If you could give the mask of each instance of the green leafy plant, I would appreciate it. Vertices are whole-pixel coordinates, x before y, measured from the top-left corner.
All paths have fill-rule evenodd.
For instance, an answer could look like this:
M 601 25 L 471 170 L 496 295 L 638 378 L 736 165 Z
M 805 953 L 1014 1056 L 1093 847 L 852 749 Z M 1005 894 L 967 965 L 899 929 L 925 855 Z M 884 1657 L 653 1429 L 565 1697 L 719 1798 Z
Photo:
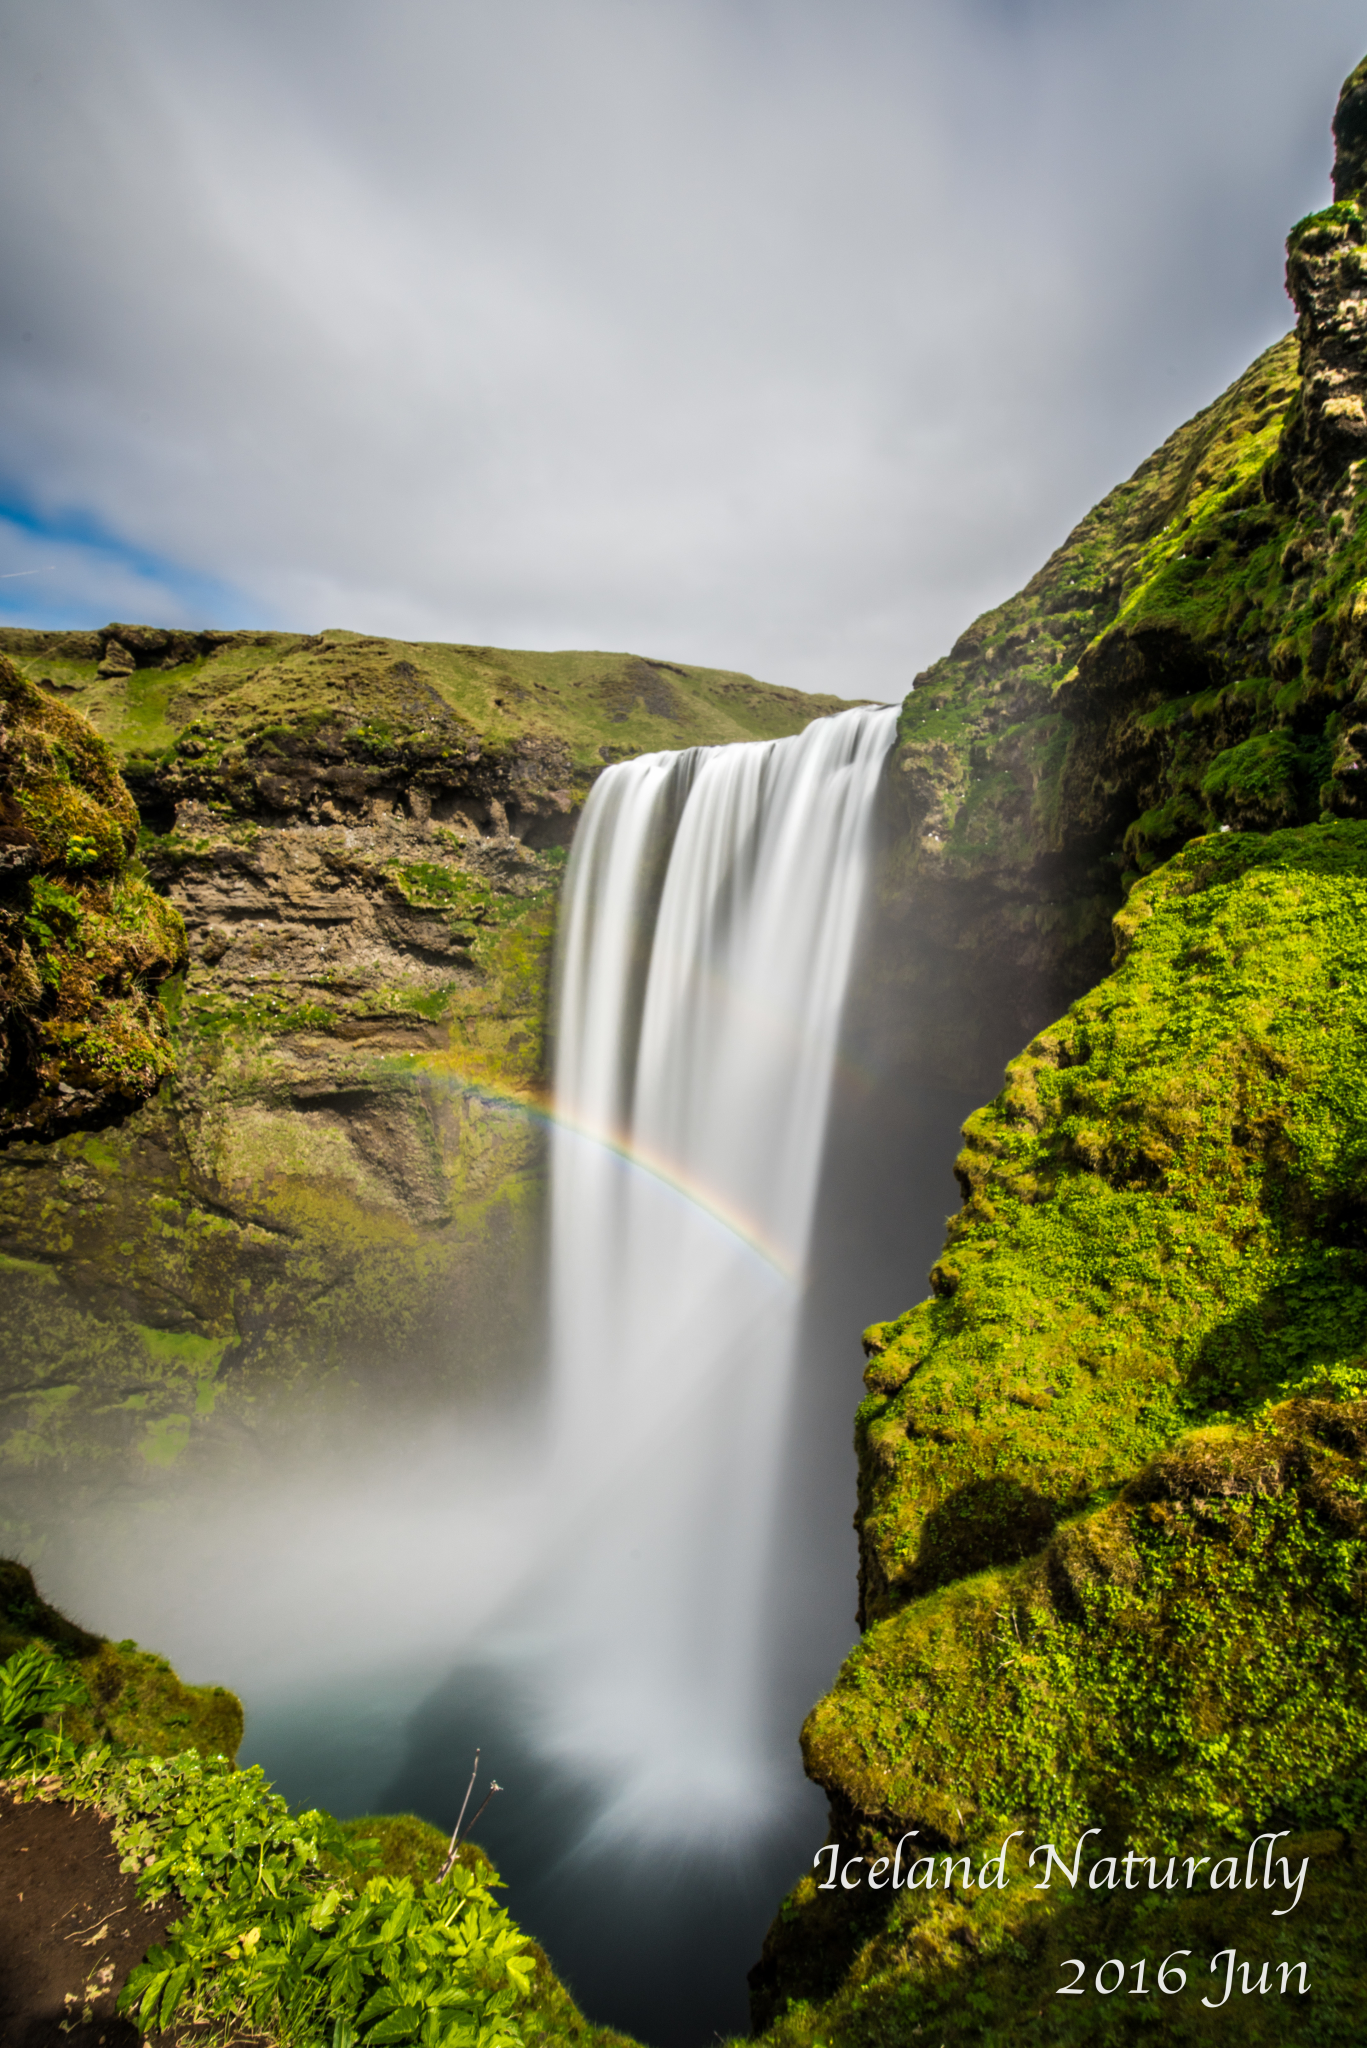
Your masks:
M 29 1768 L 29 1791 L 93 1805 L 112 1819 L 115 1841 L 145 1900 L 176 1896 L 186 1910 L 128 1979 L 120 2004 L 148 2032 L 193 2026 L 204 2043 L 233 2039 L 246 2029 L 265 2030 L 285 2048 L 519 2048 L 523 2038 L 515 2013 L 529 1998 L 537 1959 L 529 1942 L 492 1895 L 498 1876 L 483 1861 L 459 1862 L 438 1882 L 373 1873 L 374 1842 L 356 1841 L 327 1813 L 293 1814 L 256 1768 L 237 1772 L 226 1758 L 189 1753 L 166 1758 L 77 1745 L 41 1727 L 42 1718 L 86 1693 L 62 1660 L 31 1644 L 0 1666 L 0 1766 Z
M 86 1686 L 57 1655 L 31 1642 L 0 1665 L 0 1771 L 42 1757 L 59 1739 L 41 1726 L 45 1717 L 68 1705 L 87 1702 Z
M 189 1911 L 131 1977 L 122 2001 L 144 2027 L 166 2029 L 174 2019 L 215 2027 L 265 2026 L 298 2048 L 379 2048 L 388 2043 L 421 2044 L 421 2048 L 496 2048 L 521 2042 L 513 2008 L 528 1994 L 532 1967 L 525 1939 L 490 1895 L 494 1876 L 457 1866 L 443 1884 L 358 1875 L 359 1883 L 327 1882 L 323 1866 L 349 1860 L 348 1846 L 339 1825 L 321 1812 L 292 1817 L 284 1801 L 268 1792 L 259 1771 L 233 1772 L 216 1761 L 187 1758 L 141 1761 L 127 1772 L 138 1811 L 121 1837 L 130 1860 L 143 1866 L 141 1888 L 152 1897 L 175 1889 Z
M 81 901 L 61 884 L 40 874 L 30 882 L 30 908 L 21 921 L 30 943 L 44 949 L 61 944 L 80 924 L 83 912 Z

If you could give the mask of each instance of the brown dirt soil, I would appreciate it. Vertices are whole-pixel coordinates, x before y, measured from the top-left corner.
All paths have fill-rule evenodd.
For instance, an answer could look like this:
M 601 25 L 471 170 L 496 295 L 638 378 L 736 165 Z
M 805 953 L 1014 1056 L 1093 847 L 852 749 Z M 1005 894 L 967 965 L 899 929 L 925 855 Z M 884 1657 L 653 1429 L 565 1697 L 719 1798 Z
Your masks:
M 121 1871 L 108 1824 L 91 1810 L 57 1802 L 17 1801 L 0 1788 L 0 2045 L 9 2048 L 131 2048 L 143 2038 L 136 2027 L 114 2013 L 117 1996 L 132 1969 L 163 1936 L 177 1909 L 174 1899 L 149 1908 L 138 1903 L 134 1877 Z

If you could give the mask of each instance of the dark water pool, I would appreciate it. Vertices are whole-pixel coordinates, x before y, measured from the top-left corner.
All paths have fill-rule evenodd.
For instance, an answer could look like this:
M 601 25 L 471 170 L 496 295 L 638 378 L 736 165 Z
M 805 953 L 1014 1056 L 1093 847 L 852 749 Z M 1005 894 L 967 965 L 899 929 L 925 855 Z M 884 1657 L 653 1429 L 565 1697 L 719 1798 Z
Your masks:
M 507 1882 L 505 1904 L 542 1946 L 588 2016 L 658 2048 L 695 2048 L 749 2030 L 747 1976 L 780 1900 L 810 1864 L 827 1828 L 824 1796 L 802 1776 L 797 1737 L 805 1712 L 830 1682 L 855 1636 L 856 1547 L 850 1521 L 855 1497 L 850 1421 L 862 1391 L 859 1331 L 871 1320 L 899 1312 L 920 1297 L 956 1194 L 950 1172 L 961 1121 L 977 1099 L 885 1078 L 882 1085 L 836 1102 L 789 1441 L 781 1527 L 775 1532 L 771 1636 L 758 1650 L 770 1673 L 771 1760 L 781 1786 L 776 1822 L 734 1841 L 601 1848 L 585 1842 L 599 1806 L 593 1788 L 566 1777 L 533 1742 L 527 1696 L 504 1668 L 469 1663 L 386 1689 L 337 1687 L 309 1699 L 253 1702 L 242 1760 L 259 1762 L 290 1801 L 346 1814 L 411 1811 L 446 1831 L 454 1824 L 476 1746 L 482 1750 L 479 1795 L 491 1775 L 503 1786 L 476 1830 Z
M 475 1832 L 508 1884 L 505 1900 L 520 1924 L 540 1942 L 587 2016 L 659 2048 L 692 2048 L 748 2030 L 747 1976 L 779 1899 L 809 1863 L 826 1827 L 824 1798 L 801 1778 L 794 1746 L 782 1819 L 738 1848 L 724 1840 L 685 1847 L 586 1844 L 598 1805 L 592 1789 L 569 1779 L 536 1751 L 514 1683 L 495 1668 L 453 1670 L 413 1708 L 379 1697 L 341 1709 L 326 1698 L 270 1706 L 252 1713 L 242 1761 L 258 1762 L 293 1805 L 321 1805 L 337 1812 L 413 1812 L 445 1831 L 454 1825 L 476 1746 L 482 1750 L 476 1808 L 491 1776 L 505 1788 L 489 1805 Z

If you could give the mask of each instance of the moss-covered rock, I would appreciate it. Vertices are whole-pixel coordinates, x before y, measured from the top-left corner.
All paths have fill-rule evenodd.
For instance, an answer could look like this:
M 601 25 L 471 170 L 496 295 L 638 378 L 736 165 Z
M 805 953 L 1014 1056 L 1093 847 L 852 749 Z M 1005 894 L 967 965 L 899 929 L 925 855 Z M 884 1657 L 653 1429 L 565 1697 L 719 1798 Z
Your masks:
M 164 1657 L 141 1650 L 131 1639 L 115 1643 L 81 1628 L 40 1597 L 30 1570 L 14 1559 L 0 1558 L 0 1662 L 34 1640 L 53 1650 L 78 1672 L 88 1696 L 85 1704 L 63 1710 L 62 1731 L 76 1743 L 109 1742 L 116 1747 L 153 1755 L 173 1755 L 192 1748 L 205 1756 L 235 1757 L 243 1735 L 243 1712 L 238 1698 L 222 1686 L 186 1686 Z
M 958 1170 L 966 1198 L 926 1304 L 868 1333 L 870 1394 L 859 1414 L 864 1638 L 803 1730 L 807 1771 L 828 1790 L 839 1856 L 883 1857 L 911 1829 L 925 1848 L 984 1859 L 1013 1828 L 1024 1846 L 1100 1828 L 1108 1853 L 1234 1855 L 1263 1827 L 1317 1838 L 1313 1883 L 1289 1937 L 1264 1900 L 1038 1897 L 1021 1861 L 1010 1893 L 826 1894 L 804 1880 L 776 1922 L 755 1978 L 758 2017 L 776 2044 L 882 2042 L 931 2025 L 945 2041 L 1006 2042 L 1047 2007 L 1052 2040 L 1126 2039 L 1141 2022 L 1166 2040 L 1204 2039 L 1211 2013 L 1152 1993 L 1153 1970 L 1178 1945 L 1263 1959 L 1312 1958 L 1314 2008 L 1239 2007 L 1240 2038 L 1346 2039 L 1363 1982 L 1344 1924 L 1354 1913 L 1352 1855 L 1367 1816 L 1367 1235 L 1360 1218 L 1366 1171 L 1367 826 L 1337 823 L 1274 834 L 1208 836 L 1135 888 L 1117 925 L 1118 969 L 1014 1062 L 998 1101 L 969 1120 Z M 1064 1955 L 1148 1959 L 1150 1997 L 1120 2022 L 1094 1995 L 1084 2009 L 1054 2003 Z
M 966 1199 L 932 1275 L 933 1299 L 868 1334 L 870 1395 L 860 1412 L 864 1612 L 869 1620 L 949 1579 L 1036 1551 L 1056 1522 L 1122 1481 L 1182 1426 L 1245 1414 L 1270 1395 L 1352 1374 L 1367 1335 L 1367 1098 L 1360 1083 L 1367 1052 L 1367 825 L 1340 823 L 1277 834 L 1208 836 L 1136 887 L 1116 925 L 1120 967 L 1010 1065 L 1003 1094 L 969 1120 L 956 1170 Z
M 832 1806 L 839 1867 L 858 1879 L 912 1830 L 913 1886 L 831 1895 L 806 1878 L 784 1906 L 754 1977 L 757 2013 L 775 2044 L 860 2044 L 915 2037 L 918 2025 L 949 2042 L 1008 2043 L 1032 2032 L 1053 2041 L 1208 2040 L 1224 2025 L 1243 2040 L 1351 2041 L 1364 1988 L 1355 1888 L 1367 1790 L 1363 1511 L 1367 1405 L 1303 1400 L 1270 1408 L 1253 1424 L 1188 1436 L 1139 1473 L 1114 1504 L 1070 1523 L 1030 1563 L 960 1581 L 873 1629 L 804 1733 L 811 1766 L 839 1787 Z M 1236 1981 L 1232 2008 L 1220 2001 L 1221 1955 L 1232 1946 L 1256 1985 L 1264 1961 L 1271 1977 L 1254 2005 Z M 1249 1843 L 1267 1829 L 1290 1864 L 1270 1898 L 1261 1844 L 1250 1889 Z M 1156 1973 L 1170 1954 L 1189 1970 L 1185 1996 L 1160 1993 Z M 1036 1855 L 1046 1841 L 1081 1872 L 1078 1890 Z M 1063 2005 L 1059 1995 L 1077 1982 L 1066 1956 L 1084 1959 L 1085 2002 Z M 1120 2014 L 1095 1992 L 1095 1970 L 1114 1956 L 1102 1993 L 1126 1987 Z M 976 1881 L 1011 1832 L 1003 1884 Z M 974 1883 L 945 1883 L 945 1859 L 968 1855 Z M 1309 1994 L 1302 2004 L 1294 1965 L 1304 1960 Z M 1290 1965 L 1291 1996 L 1279 1996 L 1281 1963 Z
M 38 688 L 0 653 L 0 1140 L 19 1134 L 47 1135 L 76 1123 L 125 1113 L 152 1093 L 173 1064 L 172 1048 L 156 989 L 187 960 L 181 917 L 149 885 L 140 866 L 130 859 L 138 832 L 138 814 L 109 749 L 83 716 Z
M 1268 1406 L 1251 1422 L 1184 1434 L 1138 1471 L 1114 1503 L 1065 1522 L 1030 1563 L 967 1576 L 872 1628 L 806 1729 L 808 1759 L 823 1778 L 837 1778 L 845 1809 L 924 1826 L 947 1841 L 1007 1817 L 1060 1839 L 1095 1824 L 1108 1836 L 1165 1848 L 1213 1825 L 1253 1825 L 1276 1808 L 1299 1826 L 1361 1826 L 1367 1815 L 1367 1519 L 1363 1491 L 1367 1403 L 1302 1399 Z

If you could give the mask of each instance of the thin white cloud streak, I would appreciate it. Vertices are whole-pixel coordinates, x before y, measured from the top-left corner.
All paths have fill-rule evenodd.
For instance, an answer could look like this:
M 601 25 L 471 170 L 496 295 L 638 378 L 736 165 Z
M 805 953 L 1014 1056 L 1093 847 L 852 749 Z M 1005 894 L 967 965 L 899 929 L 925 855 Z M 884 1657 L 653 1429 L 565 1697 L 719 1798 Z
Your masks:
M 424 0 L 298 0 L 289 9 L 185 0 L 73 0 L 0 14 L 1 257 L 10 286 L 0 346 L 4 474 L 41 512 L 87 514 L 142 552 L 233 587 L 256 618 L 518 644 L 619 646 L 739 667 L 808 687 L 895 695 L 977 610 L 1021 581 L 1094 498 L 1290 322 L 1280 290 L 1281 241 L 1292 218 L 1326 196 L 1332 100 L 1363 31 L 1341 0 L 1114 0 L 1114 5 L 820 4 L 508 0 L 497 9 Z
M 130 562 L 122 553 L 95 545 L 32 533 L 0 514 L 0 598 L 6 621 L 68 627 L 83 622 L 77 615 L 83 607 L 88 620 L 157 620 L 168 625 L 195 626 L 203 623 L 207 604 L 212 606 L 215 595 L 202 590 L 192 594 L 183 587 L 183 579 L 157 573 L 155 565 Z

